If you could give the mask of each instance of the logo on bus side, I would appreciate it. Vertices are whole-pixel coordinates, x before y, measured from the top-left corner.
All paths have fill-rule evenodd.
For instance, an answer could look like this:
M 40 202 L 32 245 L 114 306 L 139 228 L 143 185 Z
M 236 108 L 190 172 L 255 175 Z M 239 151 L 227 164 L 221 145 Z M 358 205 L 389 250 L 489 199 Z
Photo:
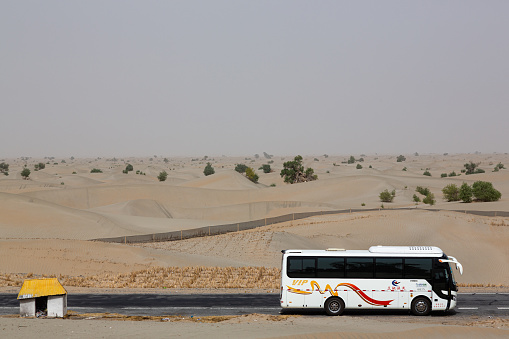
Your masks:
M 395 280 L 393 280 L 392 283 L 393 286 L 397 286 L 401 283 Z
M 367 303 L 376 306 L 386 306 L 390 305 L 393 300 L 389 300 L 383 301 L 374 299 L 365 294 L 364 292 L 355 285 L 350 283 L 341 283 L 337 285 L 334 289 L 328 284 L 326 285 L 324 290 L 322 291 L 318 283 L 314 280 L 310 282 L 310 289 L 303 290 L 293 287 L 287 285 L 288 292 L 297 294 L 306 295 L 312 294 L 316 289 L 320 294 L 324 294 L 327 292 L 334 296 L 338 296 L 338 287 L 342 286 L 346 287 L 350 289 L 354 292 L 362 299 Z M 308 282 L 308 280 L 293 280 L 293 285 L 302 285 Z

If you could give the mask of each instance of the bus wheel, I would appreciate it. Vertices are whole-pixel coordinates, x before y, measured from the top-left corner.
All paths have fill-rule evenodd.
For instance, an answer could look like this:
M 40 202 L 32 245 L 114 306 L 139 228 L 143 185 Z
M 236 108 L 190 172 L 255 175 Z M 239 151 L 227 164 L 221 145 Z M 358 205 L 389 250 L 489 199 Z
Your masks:
M 342 299 L 333 297 L 326 300 L 325 305 L 324 305 L 326 313 L 331 316 L 337 316 L 342 314 L 345 308 L 345 305 Z
M 429 314 L 431 310 L 431 304 L 429 300 L 425 297 L 418 297 L 413 300 L 411 309 L 413 314 L 419 316 L 425 316 Z

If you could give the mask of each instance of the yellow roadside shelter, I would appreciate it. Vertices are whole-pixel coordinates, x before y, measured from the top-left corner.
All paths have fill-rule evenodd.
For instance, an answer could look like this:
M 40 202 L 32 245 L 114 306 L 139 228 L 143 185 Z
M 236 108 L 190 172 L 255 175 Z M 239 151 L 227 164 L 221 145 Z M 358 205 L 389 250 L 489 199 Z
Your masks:
M 25 280 L 18 295 L 17 299 L 20 300 L 20 316 L 39 316 L 44 315 L 50 317 L 63 317 L 67 312 L 67 292 L 63 286 L 59 283 L 58 279 L 54 278 L 45 278 L 41 279 L 29 279 Z

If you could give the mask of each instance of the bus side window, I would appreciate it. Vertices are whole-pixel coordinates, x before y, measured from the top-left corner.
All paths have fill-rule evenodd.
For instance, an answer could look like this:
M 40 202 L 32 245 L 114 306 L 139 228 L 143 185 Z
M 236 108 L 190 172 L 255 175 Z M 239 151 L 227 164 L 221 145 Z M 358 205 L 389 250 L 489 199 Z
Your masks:
M 316 278 L 342 278 L 345 276 L 344 272 L 345 266 L 344 262 L 345 262 L 344 258 L 340 257 L 318 257 L 317 260 L 317 265 Z
M 403 278 L 403 258 L 376 258 L 375 271 L 375 278 L 382 279 L 399 279 Z
M 374 278 L 373 267 L 374 267 L 373 262 L 373 258 L 367 257 L 346 257 L 346 277 L 351 278 Z
M 432 259 L 430 258 L 405 258 L 404 273 L 404 277 L 407 279 L 431 279 Z
M 287 273 L 288 277 L 293 278 L 311 278 L 315 277 L 315 258 L 297 257 L 288 257 Z

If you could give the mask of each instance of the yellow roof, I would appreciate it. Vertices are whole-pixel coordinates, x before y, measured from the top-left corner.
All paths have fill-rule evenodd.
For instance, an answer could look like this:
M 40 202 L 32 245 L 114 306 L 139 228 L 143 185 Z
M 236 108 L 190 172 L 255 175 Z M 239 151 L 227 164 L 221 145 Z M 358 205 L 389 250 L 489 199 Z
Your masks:
M 25 299 L 46 296 L 67 294 L 67 293 L 63 286 L 59 283 L 58 279 L 54 278 L 48 278 L 46 279 L 29 279 L 25 280 L 18 295 L 18 299 Z

